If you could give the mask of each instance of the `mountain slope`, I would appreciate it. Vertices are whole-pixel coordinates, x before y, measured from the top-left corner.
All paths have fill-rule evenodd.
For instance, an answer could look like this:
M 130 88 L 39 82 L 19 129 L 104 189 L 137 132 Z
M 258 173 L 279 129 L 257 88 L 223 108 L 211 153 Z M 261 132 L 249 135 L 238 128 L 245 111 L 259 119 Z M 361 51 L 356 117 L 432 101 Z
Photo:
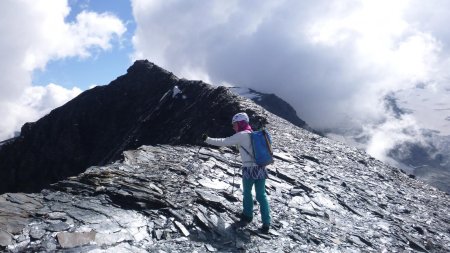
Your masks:
M 236 96 L 224 87 L 214 88 L 204 83 L 177 79 L 173 75 L 146 61 L 139 61 L 130 68 L 127 75 L 120 77 L 107 86 L 88 91 L 34 124 L 25 126 L 21 136 L 1 146 L 2 173 L 26 186 L 27 181 L 14 173 L 23 172 L 26 166 L 11 173 L 4 167 L 5 161 L 23 166 L 44 156 L 43 168 L 31 173 L 36 181 L 45 177 L 37 173 L 61 173 L 52 178 L 55 183 L 36 193 L 6 193 L 0 196 L 0 250 L 19 252 L 59 251 L 64 252 L 197 252 L 213 251 L 230 252 L 398 252 L 407 251 L 430 252 L 447 252 L 450 245 L 450 196 L 445 193 L 409 177 L 398 169 L 384 164 L 361 151 L 302 129 L 268 112 L 248 99 Z M 255 231 L 260 224 L 259 210 L 255 205 L 255 221 L 246 228 L 237 229 L 234 224 L 241 210 L 242 196 L 239 163 L 233 149 L 197 146 L 200 135 L 207 131 L 211 137 L 231 135 L 230 117 L 239 110 L 249 113 L 253 128 L 265 125 L 272 134 L 276 162 L 268 167 L 270 177 L 267 181 L 267 191 L 270 201 L 273 221 L 271 235 L 261 235 Z M 71 159 L 97 159 L 100 166 L 92 166 L 88 169 L 74 167 L 62 173 L 51 163 L 52 159 L 61 166 Z M 176 84 L 186 97 L 172 95 Z M 3 160 L 5 150 L 19 160 Z M 58 180 L 65 173 L 73 175 Z M 30 181 L 36 188 L 39 183 Z M 57 150 L 50 149 L 54 143 Z M 118 162 L 109 162 L 122 157 Z
M 0 196 L 0 225 L 5 232 L 0 237 L 0 245 L 12 252 L 28 250 L 35 251 L 69 250 L 79 252 L 159 252 L 205 252 L 209 251 L 234 252 L 246 251 L 251 252 L 398 252 L 402 251 L 425 252 L 447 252 L 450 242 L 450 200 L 448 195 L 409 177 L 398 170 L 372 158 L 358 150 L 319 136 L 299 128 L 269 113 L 247 100 L 241 100 L 238 105 L 257 115 L 265 115 L 274 142 L 275 164 L 269 166 L 270 177 L 267 181 L 267 190 L 272 211 L 272 232 L 267 236 L 255 232 L 260 223 L 259 211 L 256 205 L 254 222 L 244 229 L 237 229 L 233 226 L 241 209 L 242 192 L 240 188 L 240 172 L 235 153 L 229 148 L 216 149 L 208 147 L 163 145 L 144 146 L 124 153 L 124 161 L 100 167 L 92 167 L 78 176 L 61 181 L 38 194 L 9 193 Z

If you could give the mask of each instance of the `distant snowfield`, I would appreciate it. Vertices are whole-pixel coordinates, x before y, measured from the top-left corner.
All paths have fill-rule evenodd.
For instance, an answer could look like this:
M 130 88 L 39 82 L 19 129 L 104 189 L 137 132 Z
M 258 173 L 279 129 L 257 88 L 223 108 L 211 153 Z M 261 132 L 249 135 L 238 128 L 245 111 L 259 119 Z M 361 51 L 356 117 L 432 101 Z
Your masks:
M 252 92 L 249 88 L 239 87 L 229 87 L 232 92 L 241 96 L 251 99 L 257 99 L 261 97 L 261 95 L 257 94 L 258 93 Z

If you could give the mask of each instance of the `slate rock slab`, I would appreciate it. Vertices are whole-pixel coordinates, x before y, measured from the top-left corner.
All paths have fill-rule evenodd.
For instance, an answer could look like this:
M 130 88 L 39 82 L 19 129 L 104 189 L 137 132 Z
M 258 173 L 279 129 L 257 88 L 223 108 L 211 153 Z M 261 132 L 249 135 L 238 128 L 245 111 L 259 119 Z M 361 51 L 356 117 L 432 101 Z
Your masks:
M 31 226 L 30 230 L 29 235 L 31 239 L 37 240 L 42 238 L 46 232 L 45 229 L 46 225 L 38 224 L 40 225 L 35 225 Z
M 11 235 L 8 233 L 2 230 L 0 230 L 0 246 L 7 246 L 11 244 L 12 244 L 13 239 Z
M 59 223 L 50 224 L 46 229 L 49 231 L 54 232 L 58 232 L 68 230 L 70 227 L 70 225 L 64 222 L 57 222 Z
M 95 231 L 91 231 L 89 232 L 61 232 L 57 234 L 57 238 L 60 245 L 64 248 L 71 248 L 88 244 L 91 242 L 95 241 L 95 237 L 96 233 Z

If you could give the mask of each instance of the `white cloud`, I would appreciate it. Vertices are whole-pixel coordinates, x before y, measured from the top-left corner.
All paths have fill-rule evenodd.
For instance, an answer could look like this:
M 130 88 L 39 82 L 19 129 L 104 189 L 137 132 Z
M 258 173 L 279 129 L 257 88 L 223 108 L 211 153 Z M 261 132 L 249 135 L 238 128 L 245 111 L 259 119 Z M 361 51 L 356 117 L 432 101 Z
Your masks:
M 76 57 L 85 58 L 91 56 L 91 51 L 96 49 L 107 50 L 111 48 L 111 39 L 115 36 L 120 36 L 124 33 L 126 29 L 123 23 L 116 17 L 106 13 L 100 14 L 93 12 L 83 11 L 77 15 L 75 23 L 65 23 L 64 18 L 68 14 L 61 10 L 57 15 L 53 14 L 45 15 L 43 20 L 35 25 L 38 33 L 33 37 L 34 41 L 27 51 L 24 64 L 27 70 L 33 70 L 37 68 L 44 68 L 48 61 L 70 57 Z
M 334 1 L 316 1 L 312 4 L 295 1 L 262 1 L 254 2 L 226 1 L 210 1 L 196 4 L 177 1 L 148 1 L 133 0 L 133 10 L 138 25 L 134 41 L 137 56 L 147 58 L 180 75 L 201 78 L 207 77 L 214 83 L 226 82 L 249 86 L 264 91 L 271 91 L 276 85 L 278 94 L 289 101 L 310 124 L 317 127 L 326 127 L 340 119 L 341 112 L 360 113 L 360 108 L 344 109 L 361 98 L 371 105 L 386 93 L 413 86 L 416 82 L 429 80 L 440 60 L 438 56 L 441 51 L 441 42 L 426 31 L 421 31 L 404 17 L 405 11 L 410 7 L 411 1 L 362 1 L 356 0 Z M 372 117 L 383 115 L 384 111 L 370 106 L 362 105 L 370 108 Z
M 5 0 L 0 3 L 0 31 L 1 35 L 0 40 L 0 115 L 2 119 L 0 125 L 0 140 L 11 136 L 14 131 L 19 129 L 21 125 L 27 121 L 35 120 L 48 111 L 51 106 L 57 107 L 80 92 L 77 88 L 67 90 L 54 84 L 43 86 L 39 84 L 32 85 L 32 72 L 37 69 L 45 69 L 46 64 L 50 61 L 73 57 L 85 58 L 90 56 L 98 50 L 111 50 L 113 39 L 122 37 L 126 29 L 121 20 L 110 14 L 85 11 L 77 14 L 74 22 L 67 22 L 66 18 L 70 12 L 67 0 Z M 35 103 L 43 103 L 39 105 Z
M 396 146 L 406 142 L 418 142 L 426 145 L 422 138 L 420 131 L 413 117 L 406 115 L 400 118 L 388 117 L 384 123 L 372 126 L 366 126 L 364 130 L 364 134 L 370 137 L 366 149 L 368 153 L 377 158 L 383 160 L 387 160 L 389 151 L 395 148 Z
M 200 2 L 132 0 L 137 29 L 133 40 L 137 57 L 146 58 L 181 76 L 192 78 L 208 78 L 213 84 L 231 83 L 265 92 L 274 92 L 292 105 L 306 122 L 317 128 L 364 128 L 372 137 L 368 147 L 371 153 L 379 157 L 384 157 L 388 149 L 407 139 L 402 130 L 421 128 L 421 122 L 410 117 L 399 119 L 391 116 L 391 112 L 385 108 L 384 96 L 400 91 L 412 89 L 419 83 L 431 83 L 441 87 L 450 84 L 448 73 L 449 61 L 450 32 L 444 25 L 450 22 L 450 2 L 439 0 L 422 1 L 414 0 L 389 1 L 385 0 L 368 1 L 364 0 L 304 1 L 285 0 L 281 1 L 214 1 Z
M 0 121 L 0 140 L 2 140 L 13 137 L 15 131 L 19 131 L 22 125 L 26 122 L 30 122 L 35 121 L 47 114 L 53 109 L 64 104 L 81 93 L 81 90 L 77 88 L 68 89 L 54 84 L 50 84 L 46 86 L 31 86 L 26 89 L 17 101 L 9 102 L 0 102 L 2 110 L 0 110 L 0 115 L 3 115 L 2 121 Z
M 67 89 L 52 83 L 51 83 L 44 87 L 42 86 L 36 86 L 28 87 L 25 91 L 20 100 L 20 104 L 24 106 L 32 109 L 37 112 L 37 115 L 42 115 L 47 113 L 54 108 L 63 104 L 70 100 L 81 93 L 80 89 L 75 87 L 71 89 Z

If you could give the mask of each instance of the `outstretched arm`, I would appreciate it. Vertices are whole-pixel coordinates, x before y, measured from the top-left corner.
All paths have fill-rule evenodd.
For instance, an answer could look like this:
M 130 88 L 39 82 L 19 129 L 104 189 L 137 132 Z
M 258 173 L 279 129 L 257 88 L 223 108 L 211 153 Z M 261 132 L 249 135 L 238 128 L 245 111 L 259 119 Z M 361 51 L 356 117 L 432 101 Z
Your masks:
M 218 146 L 229 146 L 238 145 L 240 142 L 240 134 L 233 134 L 235 135 L 225 138 L 213 138 L 207 137 L 205 142 L 208 144 Z

